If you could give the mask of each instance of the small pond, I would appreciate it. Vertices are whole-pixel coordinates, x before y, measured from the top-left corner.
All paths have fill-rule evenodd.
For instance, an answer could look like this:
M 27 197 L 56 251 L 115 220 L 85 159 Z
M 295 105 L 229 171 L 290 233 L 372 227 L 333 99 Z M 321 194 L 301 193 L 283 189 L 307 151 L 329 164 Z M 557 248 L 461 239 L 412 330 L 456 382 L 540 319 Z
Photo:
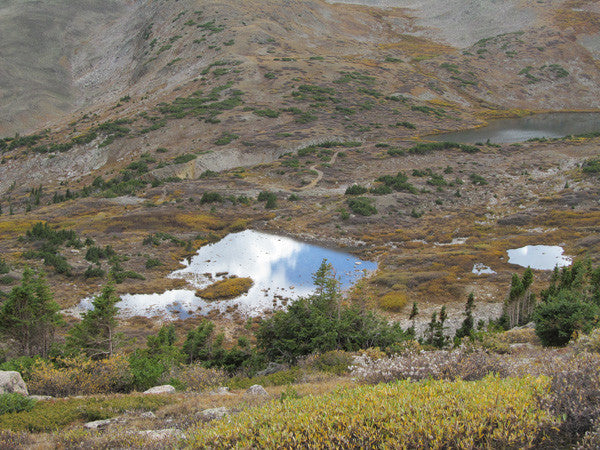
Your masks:
M 558 138 L 570 135 L 575 135 L 600 131 L 600 113 L 546 113 L 517 118 L 490 120 L 488 126 L 455 132 L 427 136 L 427 140 L 444 141 L 472 144 L 480 142 L 484 143 L 488 140 L 493 143 L 514 143 L 526 141 L 535 138 Z
M 532 246 L 529 245 L 524 247 L 516 249 L 511 249 L 507 250 L 509 258 L 508 263 L 515 264 L 524 267 L 530 267 L 539 270 L 552 270 L 557 266 L 562 267 L 571 265 L 572 261 L 571 257 L 563 255 L 563 248 L 559 246 L 536 245 Z
M 198 313 L 206 313 L 214 308 L 224 311 L 232 307 L 245 314 L 256 315 L 265 310 L 273 308 L 275 299 L 277 307 L 285 305 L 287 301 L 311 294 L 314 290 L 312 276 L 325 258 L 332 264 L 342 289 L 347 289 L 363 276 L 378 269 L 376 263 L 362 260 L 348 253 L 302 242 L 294 239 L 250 230 L 231 234 L 220 241 L 200 248 L 195 256 L 184 262 L 185 267 L 172 273 L 169 277 L 186 279 L 195 289 L 201 289 L 229 276 L 250 277 L 255 282 L 247 293 L 230 300 L 207 301 L 195 295 L 195 290 L 180 289 L 167 291 L 161 294 L 141 295 L 123 295 L 122 300 L 118 305 L 123 315 L 163 316 L 174 318 L 185 318 Z M 85 299 L 79 309 L 91 308 L 91 299 Z

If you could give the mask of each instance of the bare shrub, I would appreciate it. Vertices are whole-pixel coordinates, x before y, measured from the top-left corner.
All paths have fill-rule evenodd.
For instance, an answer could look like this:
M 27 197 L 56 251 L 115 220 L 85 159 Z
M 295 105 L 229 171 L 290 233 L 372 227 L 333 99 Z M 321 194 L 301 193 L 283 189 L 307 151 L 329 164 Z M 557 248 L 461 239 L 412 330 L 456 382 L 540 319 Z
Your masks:
M 0 430 L 0 448 L 8 450 L 27 448 L 33 445 L 34 441 L 30 435 L 26 433 L 20 432 L 15 432 L 7 430 Z
M 570 440 L 574 441 L 589 431 L 593 429 L 594 425 L 600 418 L 600 355 L 588 353 L 582 353 L 568 359 L 562 367 L 558 367 L 553 375 L 550 387 L 550 395 L 547 407 L 552 414 L 563 419 L 560 429 L 560 434 Z
M 385 358 L 374 359 L 366 355 L 361 355 L 354 358 L 354 363 L 351 369 L 352 375 L 367 383 L 373 384 L 398 380 L 410 379 L 415 381 L 430 378 L 439 379 L 444 377 L 450 365 L 456 364 L 459 358 L 459 353 L 441 350 L 427 352 L 423 351 L 415 352 L 408 352 L 402 355 L 397 355 Z
M 222 385 L 228 378 L 225 372 L 217 369 L 209 369 L 204 367 L 199 364 L 194 364 L 177 370 L 177 372 L 172 374 L 173 377 L 177 379 L 189 390 L 199 392 Z

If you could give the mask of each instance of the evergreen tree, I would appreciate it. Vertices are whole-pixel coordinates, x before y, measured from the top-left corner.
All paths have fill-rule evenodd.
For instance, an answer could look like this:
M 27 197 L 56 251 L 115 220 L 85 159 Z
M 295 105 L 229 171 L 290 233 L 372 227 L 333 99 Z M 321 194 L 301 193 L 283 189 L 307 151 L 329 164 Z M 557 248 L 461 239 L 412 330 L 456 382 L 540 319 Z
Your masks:
M 115 304 L 121 300 L 115 293 L 114 285 L 111 283 L 104 287 L 101 294 L 95 298 L 92 302 L 93 309 L 83 314 L 82 321 L 71 329 L 67 337 L 67 344 L 70 349 L 83 352 L 93 359 L 100 359 L 110 357 L 114 352 L 117 339 L 115 331 L 117 323 L 117 318 L 118 308 Z
M 536 303 L 535 295 L 531 292 L 530 288 L 533 281 L 533 273 L 531 268 L 527 268 L 521 279 L 517 274 L 513 274 L 511 282 L 511 287 L 503 308 L 503 314 L 501 322 L 505 328 L 510 328 L 527 323 L 530 319 L 535 307 Z
M 59 312 L 60 306 L 53 300 L 53 296 L 47 285 L 43 275 L 28 268 L 23 273 L 21 285 L 13 288 L 9 294 L 7 299 L 2 305 L 0 311 L 0 330 L 4 336 L 15 341 L 18 355 L 29 356 L 39 355 L 45 358 L 54 340 L 54 334 L 56 327 L 62 323 L 62 318 Z
M 440 311 L 439 319 L 434 335 L 433 345 L 438 348 L 444 348 L 446 344 L 448 338 L 444 335 L 444 325 L 447 318 L 446 308 L 444 304 Z
M 188 363 L 199 361 L 205 362 L 219 360 L 222 358 L 224 351 L 222 345 L 224 338 L 223 334 L 214 335 L 214 323 L 210 321 L 203 321 L 196 329 L 189 332 L 183 346 L 183 352 L 186 354 Z
M 316 352 L 324 352 L 338 349 L 350 351 L 377 346 L 385 348 L 409 337 L 397 324 L 391 324 L 373 314 L 353 305 L 348 306 L 343 304 L 337 281 L 334 276 L 332 265 L 324 260 L 314 277 L 317 288 L 314 295 L 294 301 L 286 311 L 278 311 L 270 318 L 263 321 L 256 333 L 257 345 L 267 359 L 294 363 L 299 357 Z
M 419 312 L 418 307 L 416 301 L 413 304 L 411 312 L 409 316 L 409 320 L 413 321 L 412 322 L 411 328 L 409 330 L 413 337 L 416 335 L 416 330 L 415 325 L 416 317 L 418 316 Z
M 468 299 L 465 308 L 465 318 L 462 323 L 460 328 L 456 332 L 455 338 L 460 339 L 467 336 L 471 336 L 473 332 L 474 319 L 472 313 L 475 307 L 474 300 L 474 294 L 471 292 L 468 297 Z

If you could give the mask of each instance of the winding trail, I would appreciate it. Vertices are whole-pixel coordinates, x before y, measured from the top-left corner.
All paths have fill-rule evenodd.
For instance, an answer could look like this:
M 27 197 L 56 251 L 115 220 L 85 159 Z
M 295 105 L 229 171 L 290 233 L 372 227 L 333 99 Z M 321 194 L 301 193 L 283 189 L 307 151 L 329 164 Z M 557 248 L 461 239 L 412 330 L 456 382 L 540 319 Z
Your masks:
M 314 165 L 310 166 L 309 170 L 317 172 L 317 177 L 305 186 L 296 190 L 303 191 L 313 188 L 320 182 L 323 177 L 323 172 L 316 168 L 322 163 L 315 163 Z M 339 153 L 339 150 L 334 153 L 334 154 L 329 162 L 330 165 L 334 164 L 336 160 Z

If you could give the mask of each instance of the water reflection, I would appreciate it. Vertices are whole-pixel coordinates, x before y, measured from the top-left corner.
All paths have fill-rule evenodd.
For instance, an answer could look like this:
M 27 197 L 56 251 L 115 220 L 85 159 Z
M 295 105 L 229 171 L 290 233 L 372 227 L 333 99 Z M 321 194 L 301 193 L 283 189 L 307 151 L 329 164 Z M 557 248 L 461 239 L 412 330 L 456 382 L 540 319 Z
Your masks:
M 486 127 L 430 136 L 426 138 L 437 141 L 448 141 L 471 144 L 479 142 L 485 143 L 488 139 L 493 143 L 513 143 L 526 141 L 535 138 L 557 138 L 566 136 L 600 131 L 600 113 L 547 113 L 545 114 L 537 114 L 520 118 L 491 120 Z
M 563 248 L 559 246 L 535 245 L 537 246 L 527 246 L 516 249 L 510 249 L 507 251 L 509 258 L 508 262 L 514 264 L 539 270 L 553 270 L 555 266 L 562 267 L 571 265 L 572 261 L 571 257 L 563 255 Z
M 139 295 L 123 295 L 122 300 L 118 305 L 124 315 L 140 315 L 151 316 L 164 315 L 185 318 L 198 312 L 205 313 L 214 308 L 224 311 L 228 308 L 235 307 L 241 312 L 253 315 L 274 307 L 273 300 L 279 307 L 287 301 L 311 294 L 314 290 L 312 275 L 317 270 L 323 259 L 327 259 L 333 266 L 342 289 L 347 289 L 366 273 L 376 270 L 377 263 L 360 260 L 350 254 L 305 243 L 289 238 L 249 230 L 228 235 L 222 241 L 201 248 L 191 260 L 184 262 L 185 267 L 171 274 L 170 278 L 184 278 L 196 289 L 201 289 L 228 276 L 250 277 L 255 283 L 247 293 L 234 299 L 219 301 L 206 301 L 195 296 L 195 290 L 172 290 L 161 294 Z

